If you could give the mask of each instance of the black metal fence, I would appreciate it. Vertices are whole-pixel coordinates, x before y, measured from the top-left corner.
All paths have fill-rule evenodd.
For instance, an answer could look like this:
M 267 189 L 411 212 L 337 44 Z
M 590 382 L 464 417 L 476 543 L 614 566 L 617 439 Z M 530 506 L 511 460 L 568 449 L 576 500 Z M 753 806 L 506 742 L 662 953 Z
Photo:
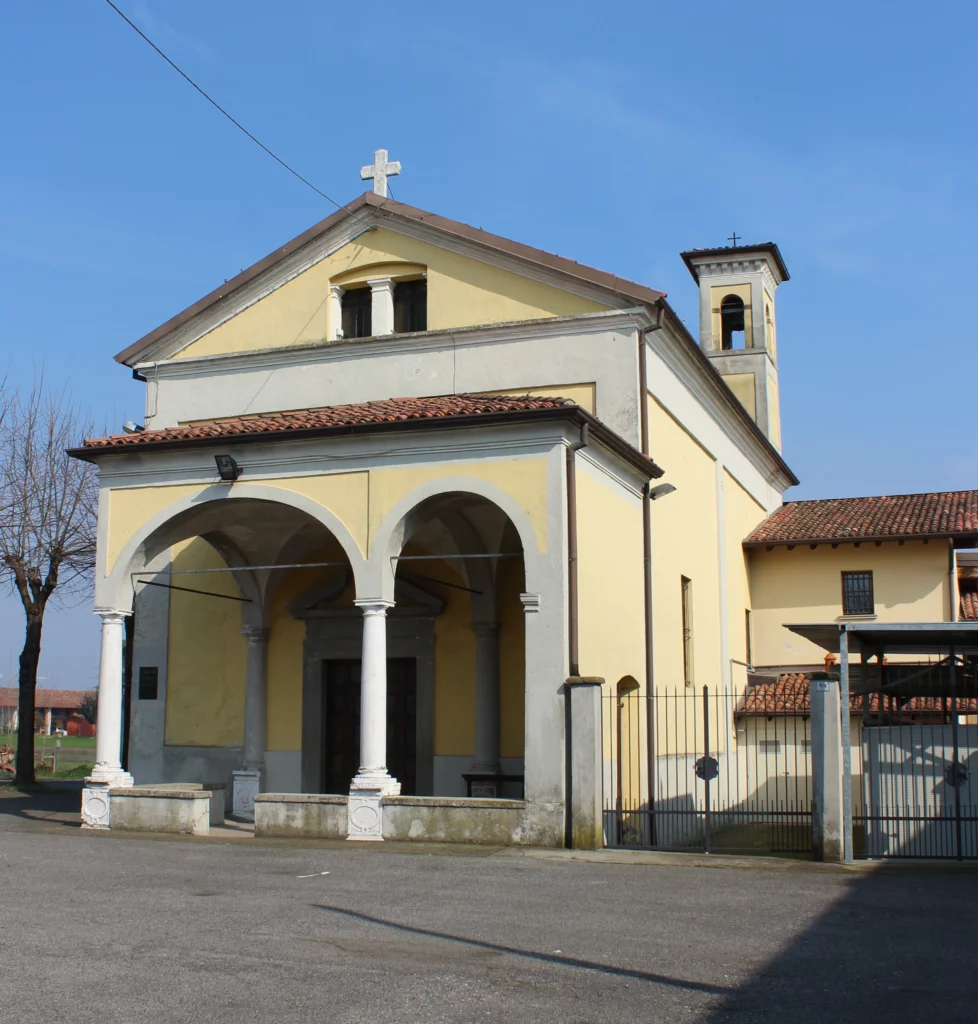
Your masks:
M 606 845 L 677 850 L 806 854 L 812 852 L 811 773 L 811 740 L 808 715 L 786 709 L 748 710 L 742 693 L 726 693 L 704 687 L 699 691 L 684 687 L 677 690 L 656 690 L 650 696 L 634 691 L 603 696 L 604 831 Z

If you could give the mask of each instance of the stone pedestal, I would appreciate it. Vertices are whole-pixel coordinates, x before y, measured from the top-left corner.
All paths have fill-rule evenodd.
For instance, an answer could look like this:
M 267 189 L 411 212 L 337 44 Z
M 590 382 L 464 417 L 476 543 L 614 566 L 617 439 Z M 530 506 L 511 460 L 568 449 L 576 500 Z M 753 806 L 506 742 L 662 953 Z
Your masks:
M 87 777 L 82 792 L 81 806 L 82 828 L 108 829 L 110 821 L 110 800 L 109 791 L 112 785 L 108 782 L 100 782 Z
M 809 690 L 811 711 L 813 852 L 816 860 L 840 863 L 844 859 L 843 814 L 842 744 L 839 683 L 833 679 L 812 679 Z
M 570 704 L 569 733 L 566 738 L 566 756 L 569 762 L 568 778 L 570 791 L 567 796 L 569 814 L 568 833 L 569 845 L 577 849 L 599 849 L 603 847 L 601 696 L 604 679 L 599 677 L 570 677 L 566 683 L 566 695 Z
M 232 813 L 235 817 L 247 820 L 254 820 L 255 797 L 260 792 L 261 772 L 251 770 L 235 770 L 233 773 Z

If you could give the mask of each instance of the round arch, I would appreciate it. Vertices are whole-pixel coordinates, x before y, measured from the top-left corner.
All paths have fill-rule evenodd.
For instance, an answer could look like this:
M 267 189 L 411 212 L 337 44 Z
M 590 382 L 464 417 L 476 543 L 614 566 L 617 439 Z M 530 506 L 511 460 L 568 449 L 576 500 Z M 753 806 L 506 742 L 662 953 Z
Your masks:
M 329 510 L 308 497 L 278 487 L 236 483 L 233 488 L 205 487 L 195 494 L 180 498 L 150 518 L 129 539 L 117 557 L 112 571 L 96 580 L 96 608 L 131 608 L 133 591 L 130 573 L 144 570 L 148 564 L 145 555 L 145 546 L 154 536 L 181 514 L 229 499 L 252 499 L 291 507 L 306 514 L 326 528 L 340 545 L 349 561 L 359 588 L 359 581 L 365 574 L 366 563 L 358 545 L 346 526 Z
M 394 592 L 394 574 L 391 562 L 402 550 L 408 517 L 419 506 L 430 499 L 449 494 L 463 494 L 482 498 L 495 505 L 507 516 L 519 535 L 522 547 L 527 591 L 539 590 L 539 551 L 533 526 L 525 512 L 509 493 L 496 485 L 480 479 L 466 476 L 452 476 L 430 481 L 417 487 L 398 501 L 385 517 L 371 542 L 365 582 L 368 589 L 361 593 L 358 581 L 358 596 L 366 599 L 375 598 L 392 601 Z

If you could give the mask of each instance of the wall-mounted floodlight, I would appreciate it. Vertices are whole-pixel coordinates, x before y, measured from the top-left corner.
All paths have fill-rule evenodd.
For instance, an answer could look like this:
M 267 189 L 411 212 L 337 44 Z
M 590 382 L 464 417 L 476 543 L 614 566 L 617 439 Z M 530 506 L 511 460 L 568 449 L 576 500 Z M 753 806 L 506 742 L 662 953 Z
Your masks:
M 676 491 L 676 486 L 670 483 L 662 483 L 653 488 L 649 492 L 649 497 L 653 501 Z
M 215 460 L 221 481 L 231 482 L 235 481 L 241 474 L 241 468 L 232 456 L 225 454 L 220 454 L 215 456 Z
M 126 433 L 131 434 L 145 431 L 144 430 L 144 426 L 132 420 L 128 420 L 124 422 L 122 430 Z

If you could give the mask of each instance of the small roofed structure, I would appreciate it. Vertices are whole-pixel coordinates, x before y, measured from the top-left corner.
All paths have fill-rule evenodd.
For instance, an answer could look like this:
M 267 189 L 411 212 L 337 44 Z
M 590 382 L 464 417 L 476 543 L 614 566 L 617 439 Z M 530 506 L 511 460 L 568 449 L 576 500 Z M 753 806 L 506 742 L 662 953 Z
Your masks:
M 35 692 L 35 731 L 49 736 L 55 731 L 63 731 L 69 735 L 94 736 L 96 728 L 80 713 L 86 697 L 92 696 L 91 691 L 39 688 Z M 14 687 L 2 687 L 0 691 L 0 732 L 15 732 L 18 725 L 19 689 Z

